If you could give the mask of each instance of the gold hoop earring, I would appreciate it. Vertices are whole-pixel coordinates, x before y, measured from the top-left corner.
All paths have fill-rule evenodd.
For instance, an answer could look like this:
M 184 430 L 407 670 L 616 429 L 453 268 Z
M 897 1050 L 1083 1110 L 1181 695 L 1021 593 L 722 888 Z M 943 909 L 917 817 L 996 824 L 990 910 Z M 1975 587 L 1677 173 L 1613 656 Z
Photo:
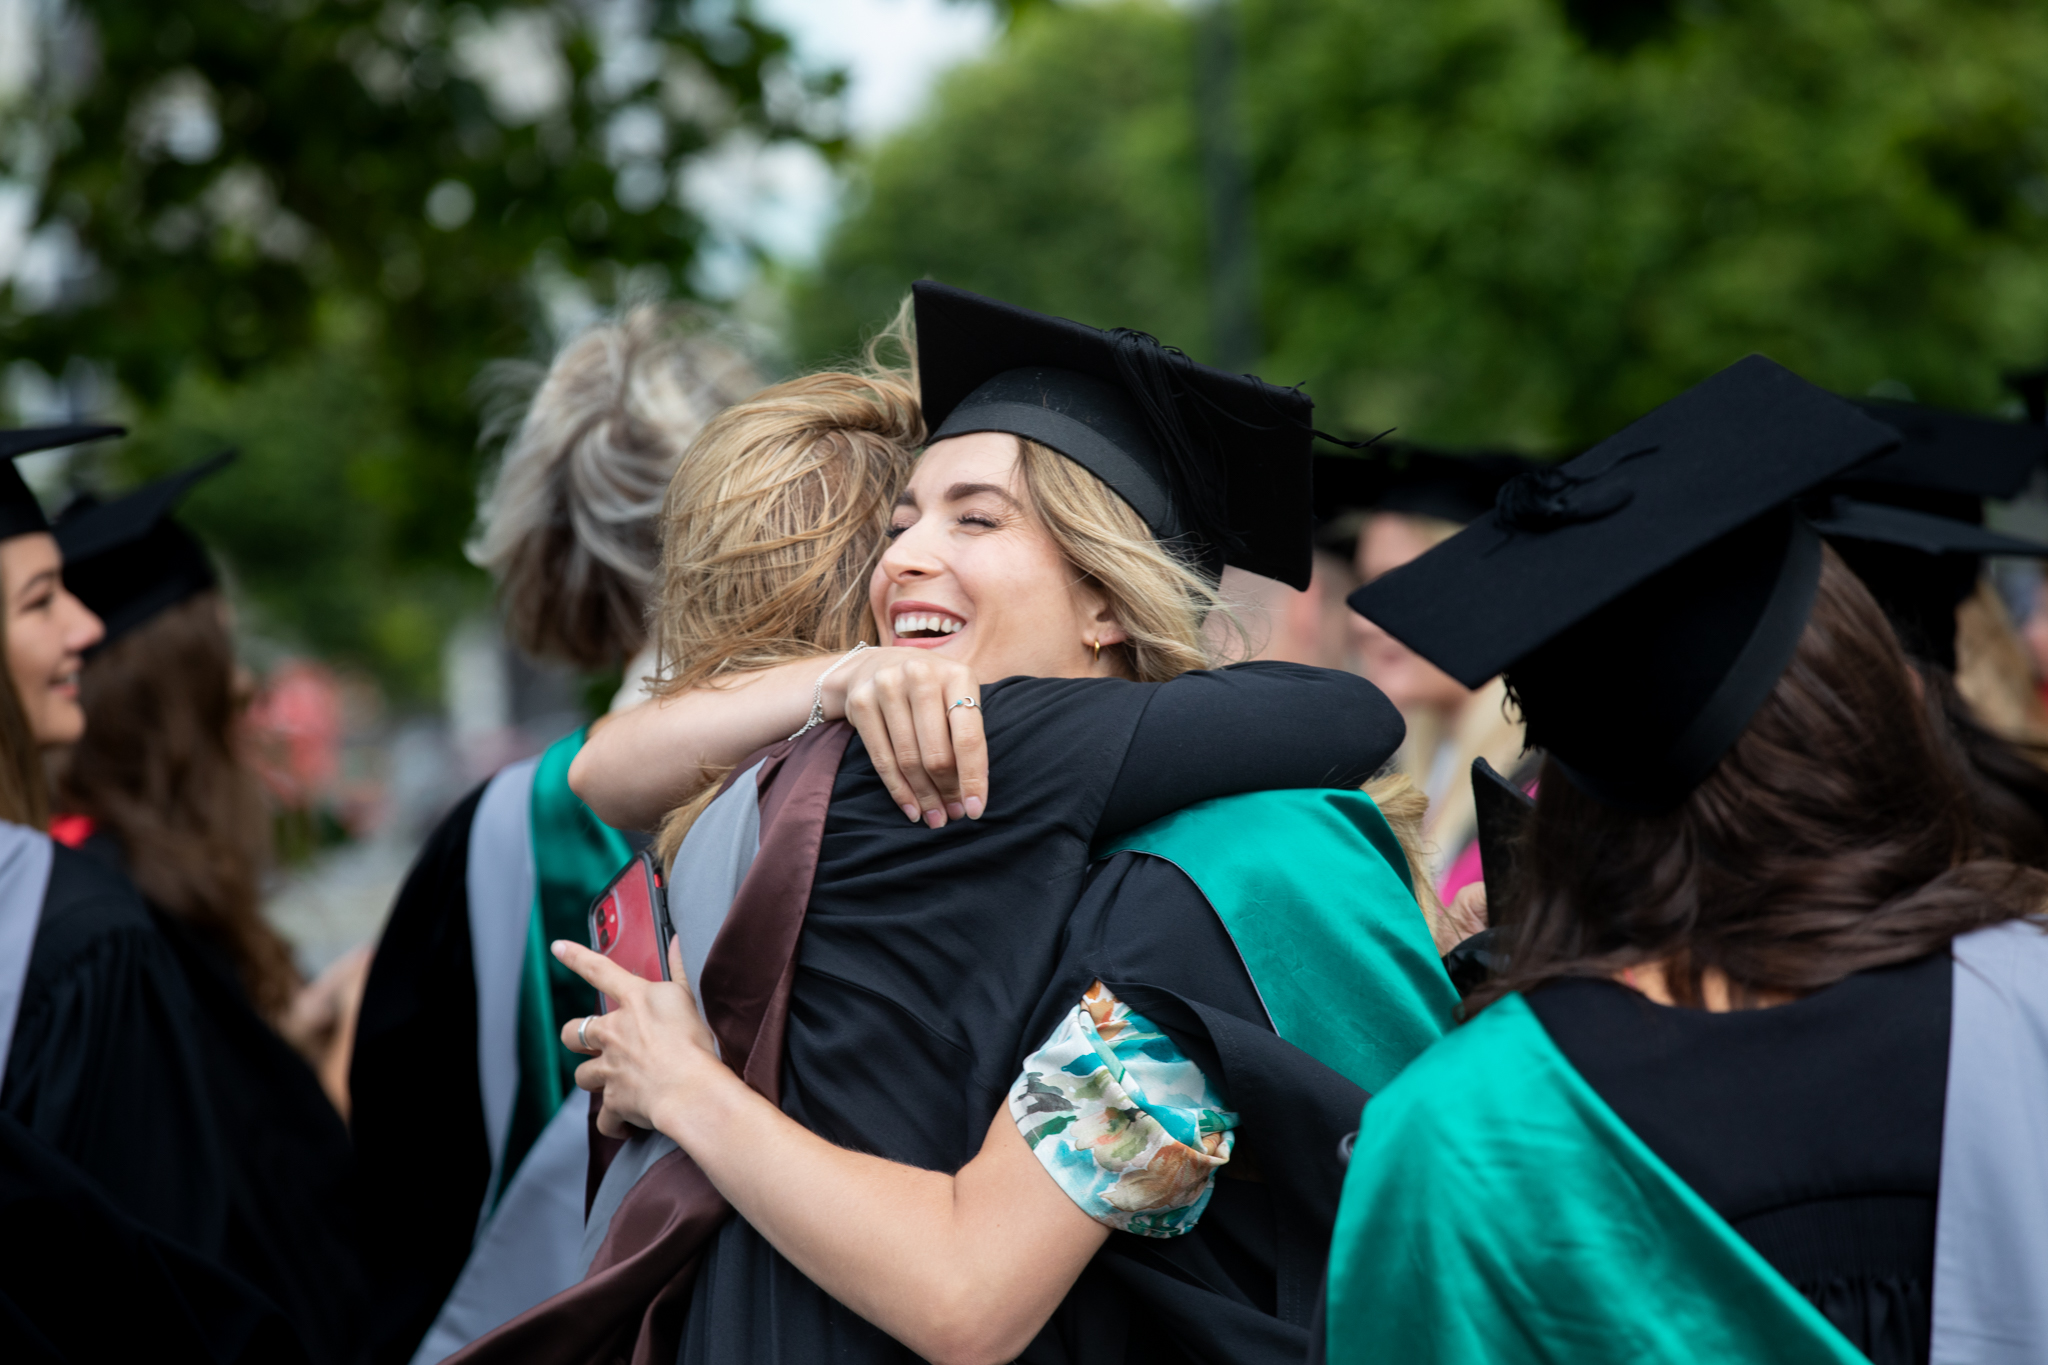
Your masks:
M 1101 647 L 1101 643 L 1098 637 L 1093 643 L 1094 657 L 1094 661 L 1099 663 Z

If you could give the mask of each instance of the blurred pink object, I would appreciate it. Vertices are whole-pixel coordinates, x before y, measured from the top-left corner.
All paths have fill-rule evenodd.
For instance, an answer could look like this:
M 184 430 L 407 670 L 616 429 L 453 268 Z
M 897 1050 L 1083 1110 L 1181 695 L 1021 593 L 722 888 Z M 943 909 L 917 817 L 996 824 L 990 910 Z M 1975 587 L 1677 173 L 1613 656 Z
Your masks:
M 285 805 L 305 809 L 333 787 L 339 774 L 343 718 L 341 690 L 333 673 L 320 664 L 305 660 L 289 660 L 271 671 L 247 713 L 249 733 L 262 776 L 274 796 Z
M 1483 880 L 1479 841 L 1475 837 L 1452 863 L 1445 874 L 1439 890 L 1439 897 L 1444 904 L 1449 905 L 1461 890 L 1467 886 Z

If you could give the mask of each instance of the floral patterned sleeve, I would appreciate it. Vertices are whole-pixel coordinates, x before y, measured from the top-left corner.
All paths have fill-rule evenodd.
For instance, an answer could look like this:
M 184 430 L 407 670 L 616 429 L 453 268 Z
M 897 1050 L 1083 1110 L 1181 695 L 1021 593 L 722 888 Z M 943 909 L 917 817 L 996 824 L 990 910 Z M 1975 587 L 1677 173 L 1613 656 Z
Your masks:
M 1152 1237 L 1176 1237 L 1195 1226 L 1209 1200 L 1216 1171 L 1229 1161 L 1237 1123 L 1202 1071 L 1145 1017 L 1133 1011 L 1098 981 L 1026 1062 L 1009 1095 L 1010 1110 L 1029 1146 L 1058 1184 L 1091 1217 L 1114 1229 Z

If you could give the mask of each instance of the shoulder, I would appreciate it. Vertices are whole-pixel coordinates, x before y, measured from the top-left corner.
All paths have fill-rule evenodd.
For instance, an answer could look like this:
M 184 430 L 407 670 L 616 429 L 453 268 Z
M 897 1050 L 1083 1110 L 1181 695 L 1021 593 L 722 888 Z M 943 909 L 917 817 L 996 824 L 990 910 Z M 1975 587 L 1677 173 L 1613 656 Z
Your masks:
M 1319 704 L 1347 710 L 1378 712 L 1391 707 L 1381 690 L 1362 676 L 1346 671 L 1284 661 L 1251 661 L 1214 669 L 1189 671 L 1161 685 L 1163 698 L 1176 698 L 1199 690 L 1210 693 L 1241 694 L 1247 699 L 1285 696 L 1315 699 Z
M 51 873 L 32 954 L 31 977 L 45 981 L 65 974 L 122 946 L 145 955 L 161 954 L 170 961 L 169 948 L 141 896 L 119 871 L 93 855 L 53 844 Z

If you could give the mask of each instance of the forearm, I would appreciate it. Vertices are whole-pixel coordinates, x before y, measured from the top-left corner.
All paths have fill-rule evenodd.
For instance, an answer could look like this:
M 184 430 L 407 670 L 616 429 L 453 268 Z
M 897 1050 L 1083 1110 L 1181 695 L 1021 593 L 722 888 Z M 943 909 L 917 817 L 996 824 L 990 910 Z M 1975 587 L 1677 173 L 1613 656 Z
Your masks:
M 654 829 L 665 816 L 750 753 L 789 735 L 808 719 L 822 663 L 822 656 L 748 673 L 722 686 L 700 688 L 626 710 L 596 728 L 570 767 L 569 784 L 601 820 L 621 829 Z
M 1038 1167 L 1006 1113 L 998 1115 L 983 1153 L 957 1176 L 924 1170 L 839 1148 L 801 1127 L 736 1080 L 692 1088 L 654 1116 L 659 1127 L 686 1149 L 736 1209 L 794 1265 L 829 1294 L 922 1356 L 943 1364 L 1014 1360 L 1043 1325 L 1105 1235 Z

